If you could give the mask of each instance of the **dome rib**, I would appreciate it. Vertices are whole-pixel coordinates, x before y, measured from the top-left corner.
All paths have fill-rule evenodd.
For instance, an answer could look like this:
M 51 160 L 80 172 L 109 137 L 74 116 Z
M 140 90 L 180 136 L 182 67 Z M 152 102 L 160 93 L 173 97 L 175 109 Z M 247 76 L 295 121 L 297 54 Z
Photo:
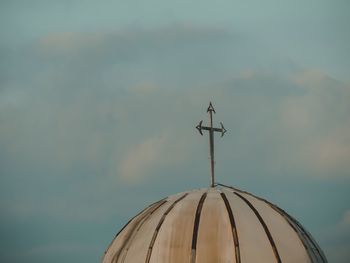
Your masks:
M 261 199 L 263 201 L 268 204 L 284 218 L 292 228 L 298 235 L 304 246 L 309 256 L 312 263 L 318 261 L 316 260 L 321 259 L 325 262 L 326 262 L 319 253 L 319 255 L 316 254 L 317 250 L 313 249 L 312 246 L 315 246 L 306 233 L 304 229 L 300 226 L 296 220 L 289 215 L 283 210 L 275 205 L 265 200 Z
M 160 200 L 151 204 L 142 210 L 128 221 L 120 230 L 115 236 L 113 240 L 110 243 L 104 253 L 104 257 L 106 257 L 108 252 L 110 253 L 108 254 L 114 254 L 111 259 L 113 263 L 115 257 L 121 253 L 121 251 L 123 251 L 121 247 L 125 245 L 126 240 L 131 236 L 141 219 L 143 219 L 138 217 L 143 217 L 148 214 L 149 210 L 152 210 L 152 208 L 156 207 L 157 209 L 168 201 L 165 200 L 168 198 L 164 198 Z M 127 235 L 126 236 L 123 241 L 122 244 L 117 251 L 114 251 L 113 248 L 115 242 L 118 242 L 119 239 L 121 234 L 127 231 Z M 128 231 L 127 230 L 127 228 L 131 228 L 132 229 Z M 151 212 L 153 213 L 156 209 Z M 135 223 L 133 222 L 136 221 Z
M 174 201 L 172 205 L 166 210 L 158 223 L 158 224 L 152 237 L 147 254 L 145 263 L 149 263 L 151 257 L 154 244 L 158 235 L 160 229 L 165 219 L 165 218 L 178 202 L 185 198 L 188 194 L 188 193 L 183 194 L 181 197 Z
M 263 227 L 266 234 L 268 238 L 272 248 L 275 256 L 278 263 L 281 263 L 281 259 L 277 249 L 276 245 L 272 236 L 265 222 L 258 211 L 257 212 L 256 208 L 252 205 L 253 204 L 240 194 L 236 192 L 234 192 L 234 194 L 241 198 L 252 210 L 257 217 Z
M 285 211 L 278 207 L 275 208 L 281 210 L 283 214 L 281 215 L 285 215 L 291 222 L 291 224 L 295 224 L 293 228 L 294 229 L 296 230 L 299 235 L 300 238 L 306 247 L 312 261 L 313 262 L 320 262 L 317 260 L 323 260 L 321 261 L 327 263 L 327 261 L 322 251 L 317 244 L 309 232 L 305 230 L 297 220 L 285 212 Z
M 139 230 L 151 215 L 158 209 L 167 202 L 165 199 L 162 200 L 150 206 L 147 212 L 144 213 L 139 219 L 135 225 L 136 226 L 132 229 L 117 253 L 115 255 L 112 260 L 112 262 L 118 262 L 119 258 L 123 254 L 122 260 L 120 261 L 124 262 L 131 244 L 132 244 L 132 242 Z
M 192 244 L 191 259 L 191 263 L 195 263 L 196 261 L 196 250 L 198 234 L 199 225 L 200 221 L 200 217 L 204 201 L 205 201 L 207 194 L 207 192 L 203 193 L 198 203 L 195 216 L 193 232 L 192 239 Z
M 231 225 L 232 233 L 235 249 L 235 253 L 236 263 L 241 263 L 240 250 L 239 243 L 238 234 L 235 221 L 230 204 L 229 203 L 225 194 L 226 193 L 221 192 L 220 194 L 224 202 L 226 209 L 227 210 Z
M 296 232 L 307 252 L 312 263 L 317 262 L 321 262 L 326 263 L 328 262 L 322 250 L 321 250 L 312 236 L 295 218 L 290 215 L 284 210 L 272 203 L 265 199 L 255 195 L 249 192 L 238 189 L 234 187 L 221 184 L 217 184 L 219 185 L 233 190 L 238 192 L 247 194 L 261 201 L 262 201 L 268 205 L 283 217 L 292 228 Z
M 298 221 L 276 205 L 253 194 L 229 186 L 218 184 L 217 187 L 193 190 L 169 196 L 148 206 L 134 217 L 121 229 L 108 247 L 103 258 L 103 263 L 173 263 L 177 262 L 198 263 L 227 262 L 234 263 L 265 262 L 284 262 L 327 263 L 325 256 L 311 235 Z

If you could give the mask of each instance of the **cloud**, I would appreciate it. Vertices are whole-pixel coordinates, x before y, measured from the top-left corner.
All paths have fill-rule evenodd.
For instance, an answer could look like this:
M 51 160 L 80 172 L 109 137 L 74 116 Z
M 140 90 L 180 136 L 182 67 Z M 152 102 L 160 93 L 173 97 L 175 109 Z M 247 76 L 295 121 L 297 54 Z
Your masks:
M 350 229 L 350 209 L 349 209 L 345 211 L 342 218 L 340 222 L 340 226 L 342 227 L 342 226 L 346 227 Z
M 137 145 L 132 146 L 125 155 L 122 159 L 120 163 L 120 171 L 119 173 L 121 178 L 128 182 L 141 181 L 153 168 L 162 164 L 162 156 L 164 153 L 164 145 L 166 142 L 166 138 L 162 136 L 158 137 L 149 138 Z
M 28 222 L 37 222 L 37 229 L 41 229 L 43 222 L 50 223 L 50 237 L 39 238 L 48 244 L 61 233 L 51 227 L 58 222 L 77 235 L 76 222 L 83 228 L 87 226 L 97 237 L 102 229 L 90 227 L 92 221 L 109 229 L 103 238 L 109 239 L 111 232 L 147 201 L 156 200 L 166 194 L 207 184 L 208 170 L 208 137 L 201 137 L 195 127 L 202 118 L 206 124 L 206 104 L 212 100 L 217 113 L 214 117 L 214 126 L 222 121 L 228 131 L 222 139 L 215 138 L 218 181 L 227 183 L 236 182 L 254 186 L 258 180 L 278 190 L 287 180 L 318 181 L 322 175 L 328 179 L 349 178 L 349 165 L 347 161 L 349 153 L 349 86 L 330 77 L 325 72 L 301 69 L 294 63 L 272 54 L 257 42 L 242 35 L 217 28 L 181 26 L 182 25 L 148 30 L 127 30 L 102 34 L 53 33 L 13 55 L 10 70 L 2 59 L 0 63 L 9 73 L 0 92 L 0 128 L 1 212 L 6 215 L 6 223 L 17 229 L 17 224 L 22 224 L 25 238 L 37 237 Z M 135 190 L 127 205 L 122 197 L 131 189 Z M 5 236 L 14 236 L 11 229 L 0 229 Z M 301 203 L 300 198 L 293 195 L 293 203 Z M 325 210 L 334 211 L 334 206 L 328 204 Z M 10 253 L 4 246 L 0 253 Z M 122 211 L 110 207 L 123 207 Z
M 138 184 L 148 179 L 159 177 L 159 172 L 168 169 L 176 169 L 177 164 L 178 165 L 188 164 L 186 160 L 190 155 L 194 148 L 192 143 L 182 134 L 176 135 L 169 132 L 164 132 L 159 135 L 146 138 L 141 142 L 137 144 L 131 144 L 119 160 L 116 172 L 115 174 L 124 182 L 128 184 Z
M 38 262 L 43 262 L 47 261 L 54 262 L 69 261 L 74 259 L 79 260 L 85 258 L 86 260 L 91 259 L 91 257 L 98 259 L 97 255 L 100 251 L 100 247 L 96 245 L 67 242 L 61 243 L 47 244 L 39 245 L 35 245 L 31 248 L 26 250 L 15 253 L 12 257 L 2 258 L 8 262 L 19 262 L 25 260 L 29 258 Z
M 297 144 L 293 146 L 294 153 L 291 157 L 295 165 L 304 166 L 312 171 L 312 174 L 324 176 L 334 176 L 335 173 L 339 175 L 350 176 L 350 168 L 348 160 L 350 160 L 350 120 L 348 117 L 350 113 L 350 106 L 348 102 L 350 98 L 350 86 L 334 79 L 319 71 L 305 70 L 291 76 L 290 80 L 306 91 L 300 96 L 291 96 L 282 101 L 280 105 L 281 119 L 282 124 L 285 128 L 286 138 Z
M 328 259 L 330 262 L 341 263 L 346 263 L 350 256 L 350 209 L 348 209 L 343 212 L 342 216 L 337 223 L 332 226 L 328 228 L 323 230 L 323 235 L 322 239 L 324 244 L 324 249 L 327 253 Z
M 75 52 L 79 52 L 82 48 L 91 47 L 98 48 L 98 45 L 103 45 L 103 40 L 107 37 L 102 34 L 97 33 L 93 34 L 94 33 L 88 34 L 68 32 L 61 32 L 59 33 L 52 33 L 43 37 L 39 41 L 38 46 L 41 51 L 46 55 L 58 54 L 63 55 L 71 55 Z
M 350 166 L 349 162 L 350 158 L 350 143 L 349 141 L 350 127 L 347 128 L 339 129 L 328 136 L 320 138 L 314 140 L 309 143 L 306 143 L 302 150 L 301 156 L 307 161 L 310 166 L 315 167 L 318 172 L 323 175 L 332 176 L 334 171 L 344 171 L 346 176 L 349 176 L 349 172 L 345 172 L 350 170 Z

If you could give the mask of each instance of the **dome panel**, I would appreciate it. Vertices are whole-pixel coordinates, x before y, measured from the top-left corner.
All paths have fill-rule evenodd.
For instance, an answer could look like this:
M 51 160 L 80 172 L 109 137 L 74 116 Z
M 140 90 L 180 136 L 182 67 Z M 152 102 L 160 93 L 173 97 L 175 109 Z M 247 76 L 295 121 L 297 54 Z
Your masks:
M 310 261 L 309 257 L 299 237 L 295 231 L 290 226 L 286 220 L 277 212 L 270 207 L 267 203 L 260 200 L 249 195 L 244 193 L 239 193 L 243 196 L 254 206 L 259 213 L 263 219 L 266 225 L 269 230 L 274 241 L 282 262 L 289 263 L 293 263 L 304 262 L 309 263 Z
M 121 262 L 125 262 L 144 263 L 148 252 L 149 245 L 152 239 L 155 229 L 164 213 L 172 204 L 176 199 L 177 195 L 176 197 L 172 197 L 167 199 L 165 203 L 157 209 L 145 220 L 139 224 L 139 226 L 135 229 L 134 234 L 132 239 L 130 238 L 128 243 L 123 252 L 120 256 Z
M 303 228 L 301 224 L 294 218 L 283 210 L 274 204 L 266 200 L 248 192 L 244 191 L 238 189 L 233 187 L 224 186 L 240 193 L 244 193 L 266 203 L 274 210 L 280 214 L 289 224 L 297 234 L 303 244 L 305 249 L 309 256 L 311 262 L 328 262 L 323 252 L 311 235 L 307 230 Z
M 235 246 L 232 246 L 233 242 L 233 238 L 230 220 L 223 200 L 219 192 L 215 190 L 211 189 L 207 192 L 207 197 L 203 205 L 199 225 L 198 237 L 197 241 L 196 250 L 197 255 L 196 260 L 197 263 L 206 263 L 219 262 L 236 263 L 235 256 Z
M 132 219 L 118 234 L 106 251 L 102 263 L 167 263 L 171 262 L 192 263 L 253 263 L 257 262 L 264 263 L 279 262 L 288 263 L 328 263 L 322 251 L 309 233 L 303 228 L 299 222 L 275 205 L 250 193 L 231 187 L 221 185 L 212 188 L 180 193 L 159 201 L 149 206 Z
M 163 223 L 160 228 L 151 253 L 150 262 L 152 263 L 167 262 L 171 263 L 186 262 L 190 262 L 191 255 L 192 235 L 194 226 L 194 222 L 197 205 L 201 197 L 205 190 L 200 190 L 191 192 L 173 207 L 173 208 L 165 218 Z
M 123 251 L 123 249 L 127 243 L 134 231 L 143 219 L 150 215 L 153 211 L 166 202 L 165 200 L 161 200 L 146 208 L 128 222 L 119 232 L 111 243 L 106 251 L 103 261 L 104 262 L 117 262 L 119 256 Z
M 239 246 L 241 258 L 241 262 L 276 262 L 276 258 L 268 238 L 259 220 L 256 216 L 252 210 L 242 199 L 237 196 L 231 191 L 224 189 L 222 190 L 226 196 L 230 204 L 235 220 L 237 229 L 237 233 L 239 241 Z

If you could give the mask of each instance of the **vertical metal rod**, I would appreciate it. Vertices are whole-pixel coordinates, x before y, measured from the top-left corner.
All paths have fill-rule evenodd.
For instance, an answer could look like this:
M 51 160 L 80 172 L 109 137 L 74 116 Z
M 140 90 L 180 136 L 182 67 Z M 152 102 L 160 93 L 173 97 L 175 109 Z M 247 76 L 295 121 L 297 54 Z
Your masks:
M 212 116 L 212 112 L 211 110 L 209 111 L 210 117 L 210 121 L 209 140 L 210 148 L 211 170 L 211 187 L 214 187 L 215 180 L 214 179 L 214 136 L 213 125 Z

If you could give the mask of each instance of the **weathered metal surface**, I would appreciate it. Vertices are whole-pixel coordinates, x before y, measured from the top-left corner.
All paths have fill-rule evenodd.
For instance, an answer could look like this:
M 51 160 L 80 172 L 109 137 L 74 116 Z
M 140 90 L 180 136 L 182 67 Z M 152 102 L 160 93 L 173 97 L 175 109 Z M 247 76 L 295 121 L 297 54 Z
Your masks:
M 247 194 L 241 193 L 256 209 L 264 220 L 265 223 L 274 240 L 282 261 L 284 263 L 311 262 L 308 254 L 304 247 L 302 242 L 297 234 L 292 227 L 291 228 L 284 218 L 274 210 L 271 210 L 269 206 L 266 203 Z
M 148 245 L 152 238 L 154 230 L 160 219 L 164 213 L 172 204 L 179 196 L 168 199 L 166 204 L 165 204 L 153 213 L 146 223 L 144 223 L 140 229 L 138 229 L 132 242 L 130 245 L 128 250 L 124 251 L 124 257 L 119 258 L 122 260 L 116 262 L 120 263 L 125 262 L 144 263 L 148 250 Z
M 187 193 L 177 199 L 169 206 L 160 219 L 156 227 L 149 245 L 146 259 L 146 263 L 148 263 L 149 262 L 153 251 L 153 247 L 156 239 L 158 235 L 160 229 L 166 217 L 174 207 L 174 206 L 188 195 Z
M 264 220 L 256 209 L 251 203 L 251 202 L 244 197 L 240 194 L 236 192 L 233 193 L 235 194 L 241 198 L 252 210 L 253 211 L 260 222 L 268 238 L 273 251 L 276 258 L 277 263 L 281 263 L 281 259 L 277 248 L 273 238 Z
M 202 212 L 203 204 L 206 198 L 207 194 L 206 192 L 204 193 L 203 193 L 199 201 L 197 206 L 194 224 L 192 239 L 191 254 L 191 263 L 195 263 L 196 261 L 196 253 L 198 234 L 199 227 L 201 212 Z
M 233 240 L 232 232 L 230 231 L 231 225 L 228 213 L 226 211 L 225 204 L 222 199 L 220 193 L 214 189 L 208 191 L 206 200 L 204 202 L 200 218 L 198 236 L 196 250 L 196 263 L 210 263 L 215 262 L 236 263 L 235 256 L 235 248 Z
M 236 226 L 238 230 L 238 236 L 240 244 L 241 260 L 243 262 L 268 262 L 270 263 L 277 262 L 270 243 L 266 234 L 263 227 L 253 211 L 243 200 L 231 192 L 224 189 L 222 191 L 224 192 L 229 202 L 234 216 L 236 221 Z
M 151 213 L 152 209 L 159 206 L 157 205 L 163 201 L 159 201 L 151 205 L 145 209 L 129 221 L 123 228 L 116 236 L 107 249 L 104 256 L 103 262 L 115 262 L 116 257 L 121 253 L 125 243 L 126 243 L 131 236 L 133 232 L 144 217 Z
M 195 191 L 190 193 L 180 202 L 175 206 L 165 219 L 159 231 L 157 238 L 153 247 L 152 254 L 150 260 L 151 263 L 158 263 L 163 262 L 172 263 L 176 263 L 180 262 L 185 263 L 189 263 L 191 258 L 191 249 L 195 214 L 197 207 L 197 205 L 202 195 L 206 191 L 203 190 L 199 191 Z
M 308 254 L 310 259 L 313 263 L 317 262 L 321 262 L 326 263 L 328 262 L 322 250 L 309 232 L 305 229 L 302 226 L 296 219 L 287 213 L 276 205 L 264 199 L 246 191 L 243 191 L 234 187 L 221 184 L 216 185 L 231 189 L 235 191 L 249 195 L 267 204 L 274 210 L 280 214 L 288 223 L 292 229 L 296 232 Z
M 279 262 L 288 263 L 323 263 L 327 262 L 321 250 L 308 232 L 293 218 L 275 205 L 259 197 L 232 187 L 217 187 L 192 191 L 171 196 L 151 205 L 140 213 L 127 224 L 112 242 L 104 256 L 103 263 L 179 263 L 191 263 L 191 257 L 195 263 L 250 263 L 254 262 L 265 263 Z
M 165 200 L 161 202 L 158 205 L 151 209 L 149 211 L 139 222 L 132 232 L 130 234 L 121 247 L 120 252 L 121 253 L 116 253 L 116 254 L 113 260 L 115 262 L 124 262 L 126 257 L 127 256 L 130 249 L 130 248 L 134 248 L 138 243 L 136 238 L 139 233 L 139 232 L 142 227 L 142 236 L 144 236 L 145 229 L 147 229 L 147 225 L 151 222 L 152 222 L 151 218 L 152 216 L 157 214 L 158 209 L 162 210 L 161 207 L 162 206 L 167 202 Z M 146 224 L 145 226 L 143 225 Z
M 238 232 L 235 221 L 232 211 L 231 207 L 225 193 L 221 192 L 220 194 L 225 204 L 226 210 L 227 210 L 230 221 L 232 233 L 233 240 L 235 248 L 234 251 L 235 251 L 235 255 L 236 263 L 241 263 L 240 251 L 238 235 Z

